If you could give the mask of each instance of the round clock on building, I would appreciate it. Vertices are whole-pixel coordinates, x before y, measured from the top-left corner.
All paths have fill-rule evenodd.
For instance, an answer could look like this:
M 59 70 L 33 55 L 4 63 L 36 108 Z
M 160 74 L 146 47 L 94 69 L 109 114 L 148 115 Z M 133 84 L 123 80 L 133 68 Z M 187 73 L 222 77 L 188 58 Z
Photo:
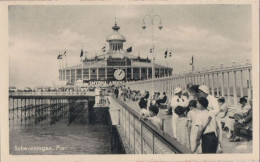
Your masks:
M 125 76 L 125 71 L 121 69 L 118 69 L 114 71 L 114 76 L 116 80 L 122 80 Z

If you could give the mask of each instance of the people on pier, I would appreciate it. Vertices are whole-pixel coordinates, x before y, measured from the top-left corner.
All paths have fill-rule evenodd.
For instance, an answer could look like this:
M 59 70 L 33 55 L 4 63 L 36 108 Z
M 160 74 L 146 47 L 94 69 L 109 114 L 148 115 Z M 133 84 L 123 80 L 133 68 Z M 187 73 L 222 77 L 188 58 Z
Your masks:
M 199 97 L 206 97 L 209 103 L 208 102 L 208 106 L 207 109 L 211 111 L 216 115 L 219 113 L 220 109 L 219 110 L 219 105 L 217 99 L 213 96 L 209 94 L 209 88 L 207 86 L 203 85 L 202 85 L 197 89 L 199 89 L 198 92 Z
M 221 127 L 224 128 L 225 126 L 226 121 L 228 117 L 227 118 L 228 108 L 225 102 L 225 98 L 224 97 L 220 97 L 218 100 L 219 105 L 220 109 L 220 111 L 217 115 L 217 116 L 219 119 L 221 123 Z
M 177 106 L 187 107 L 188 105 L 188 101 L 186 97 L 182 95 L 182 89 L 178 87 L 178 88 L 175 89 L 174 92 L 175 95 L 172 98 L 169 104 L 171 110 L 170 110 L 167 112 L 174 111 Z M 173 137 L 176 138 L 176 120 L 178 116 L 176 115 L 178 114 L 172 113 L 172 121 L 173 133 Z
M 140 98 L 139 103 L 138 103 L 141 110 L 140 111 L 140 117 L 145 116 L 147 116 L 148 112 L 147 114 L 147 107 L 149 96 L 150 96 L 149 91 L 145 91 L 145 95 L 144 96 Z
M 164 91 L 163 94 L 158 97 L 160 98 L 156 100 L 156 102 L 160 107 L 160 104 L 166 103 L 167 99 L 166 93 Z
M 119 92 L 118 88 L 116 87 L 114 91 L 116 98 L 118 98 Z
M 191 86 L 188 90 L 189 94 L 189 98 L 187 99 L 191 100 L 195 100 L 199 97 L 198 93 L 199 91 L 198 87 L 199 89 L 199 85 L 195 85 Z
M 202 152 L 203 153 L 216 153 L 217 151 L 218 145 L 220 144 L 218 138 L 220 137 L 219 130 L 215 115 L 213 111 L 209 111 L 207 108 L 209 104 L 209 102 L 206 97 L 199 97 L 197 100 L 197 109 L 199 110 L 199 114 L 198 112 L 195 122 L 196 127 L 197 125 L 197 130 L 196 145 L 195 150 L 191 150 L 194 152 L 196 152 L 199 145 L 201 140 Z
M 190 144 L 189 141 L 190 143 L 188 132 L 187 121 L 188 123 L 187 118 L 185 114 L 186 109 L 185 108 L 181 106 L 177 106 L 174 111 L 177 116 L 178 116 L 175 121 L 176 121 L 176 126 L 174 131 L 176 131 L 176 137 L 177 141 L 181 143 L 181 144 L 185 146 L 189 149 L 190 148 Z
M 149 108 L 149 116 L 147 117 L 148 121 L 152 122 L 150 123 L 153 124 L 156 128 L 161 129 L 162 129 L 162 126 L 161 119 L 157 116 L 159 112 L 159 109 L 157 105 L 150 105 Z
M 195 124 L 196 119 L 197 115 L 199 112 L 197 108 L 197 102 L 196 100 L 192 100 L 189 102 L 188 109 L 189 111 L 187 113 L 187 120 L 188 134 L 190 145 L 190 150 L 195 150 L 196 146 L 197 129 L 196 125 Z M 197 147 L 196 153 L 200 153 L 202 152 L 201 149 L 201 145 Z
M 181 106 L 186 107 L 188 105 L 188 101 L 186 97 L 182 95 L 182 89 L 178 87 L 174 90 L 174 95 L 171 99 L 169 103 L 167 115 L 171 115 L 173 113 L 171 112 L 175 110 L 173 109 L 177 106 Z
M 236 112 L 233 116 L 229 116 L 229 117 L 226 122 L 226 126 L 228 129 L 227 139 L 228 138 L 233 138 L 229 141 L 234 142 L 240 141 L 240 138 L 238 137 L 239 133 L 239 131 L 242 127 L 246 127 L 246 125 L 249 129 L 252 125 L 252 100 L 250 100 L 250 105 L 247 105 L 247 101 L 245 97 L 241 97 L 240 99 L 241 109 Z
M 226 118 L 225 123 L 225 128 L 229 129 L 228 130 L 227 138 L 231 138 L 233 134 L 235 121 L 235 117 L 242 116 L 251 108 L 249 107 L 251 106 L 247 105 L 247 99 L 245 97 L 241 97 L 239 101 L 239 102 L 241 105 L 241 109 L 236 111 L 233 115 L 234 116 L 228 116 L 230 117 Z

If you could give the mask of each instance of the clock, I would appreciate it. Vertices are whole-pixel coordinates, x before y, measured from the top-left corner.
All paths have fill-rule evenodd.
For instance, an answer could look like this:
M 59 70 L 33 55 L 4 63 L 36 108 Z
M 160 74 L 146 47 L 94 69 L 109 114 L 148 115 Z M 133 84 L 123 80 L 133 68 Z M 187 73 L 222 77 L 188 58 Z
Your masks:
M 114 76 L 116 80 L 122 80 L 125 76 L 125 71 L 121 69 L 118 69 L 114 71 Z

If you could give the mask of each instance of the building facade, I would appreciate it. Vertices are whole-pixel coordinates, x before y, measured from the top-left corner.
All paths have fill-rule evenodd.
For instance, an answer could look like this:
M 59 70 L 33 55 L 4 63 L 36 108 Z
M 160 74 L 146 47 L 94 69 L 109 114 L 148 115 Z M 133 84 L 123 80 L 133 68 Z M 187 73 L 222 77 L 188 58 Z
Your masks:
M 112 27 L 113 33 L 108 36 L 106 40 L 109 44 L 109 48 L 104 54 L 90 58 L 85 58 L 81 64 L 75 66 L 64 68 L 59 70 L 59 81 L 66 81 L 70 84 L 73 84 L 79 81 L 83 83 L 88 83 L 92 81 L 100 81 L 108 83 L 112 81 L 119 81 L 123 82 L 128 81 L 144 80 L 152 78 L 152 61 L 148 58 L 142 58 L 139 56 L 132 56 L 133 52 L 128 53 L 123 46 L 126 40 L 124 36 L 117 31 L 121 28 L 116 24 Z M 155 77 L 162 77 L 172 75 L 172 68 L 164 66 L 154 63 Z

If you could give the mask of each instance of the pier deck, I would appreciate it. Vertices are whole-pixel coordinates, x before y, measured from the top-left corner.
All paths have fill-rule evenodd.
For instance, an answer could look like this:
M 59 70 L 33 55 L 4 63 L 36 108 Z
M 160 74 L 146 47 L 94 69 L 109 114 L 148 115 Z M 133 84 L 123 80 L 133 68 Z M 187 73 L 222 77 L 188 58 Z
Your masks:
M 248 141 L 245 138 L 239 142 L 229 142 L 229 138 L 228 140 L 226 137 L 227 132 L 223 131 L 223 135 L 222 133 L 223 139 L 222 143 L 223 145 L 223 153 L 252 153 L 252 140 Z M 170 115 L 166 115 L 166 113 L 164 109 L 160 109 L 158 116 L 162 119 L 164 119 L 164 130 L 168 135 L 172 136 L 172 116 Z M 123 102 L 130 107 L 135 111 L 138 113 L 139 113 L 140 109 L 138 105 L 138 102 L 130 101 L 128 99 L 125 101 L 123 101 L 123 99 L 119 97 L 119 100 Z

